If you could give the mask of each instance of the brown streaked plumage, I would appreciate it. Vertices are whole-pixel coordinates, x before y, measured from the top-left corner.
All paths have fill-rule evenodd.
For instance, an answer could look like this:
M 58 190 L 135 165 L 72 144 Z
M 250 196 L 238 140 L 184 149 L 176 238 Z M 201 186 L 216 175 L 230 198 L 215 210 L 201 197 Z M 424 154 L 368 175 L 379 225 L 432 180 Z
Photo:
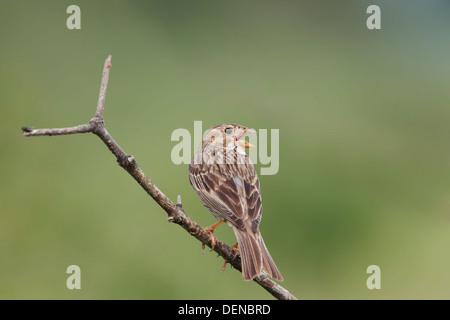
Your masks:
M 194 156 L 189 167 L 189 180 L 205 207 L 209 209 L 218 220 L 224 220 L 232 227 L 237 239 L 242 261 L 242 272 L 244 280 L 250 280 L 264 272 L 272 278 L 282 281 L 283 277 L 276 266 L 265 245 L 259 229 L 262 213 L 262 204 L 259 180 L 253 165 L 245 152 L 245 148 L 253 147 L 244 140 L 239 140 L 246 134 L 255 131 L 236 124 L 227 123 L 218 125 L 207 130 L 197 152 Z M 205 229 L 212 233 L 217 224 Z

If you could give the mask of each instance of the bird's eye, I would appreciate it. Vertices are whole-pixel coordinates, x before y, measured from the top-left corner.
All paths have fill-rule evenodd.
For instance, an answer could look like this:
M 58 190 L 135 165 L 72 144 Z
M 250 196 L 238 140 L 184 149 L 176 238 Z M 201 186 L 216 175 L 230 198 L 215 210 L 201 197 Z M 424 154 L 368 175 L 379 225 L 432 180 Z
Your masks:
M 229 127 L 225 129 L 225 133 L 227 134 L 231 134 L 232 132 L 232 128 Z

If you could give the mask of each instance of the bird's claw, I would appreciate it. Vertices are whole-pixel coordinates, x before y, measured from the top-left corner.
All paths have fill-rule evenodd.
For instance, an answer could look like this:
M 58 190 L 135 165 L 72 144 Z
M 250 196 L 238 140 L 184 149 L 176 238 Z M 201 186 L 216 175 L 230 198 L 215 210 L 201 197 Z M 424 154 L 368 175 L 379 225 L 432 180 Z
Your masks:
M 210 234 L 211 240 L 211 251 L 213 251 L 215 247 L 216 244 L 216 240 L 214 234 L 214 228 L 213 228 L 210 226 L 206 227 L 204 227 L 203 230 L 204 230 Z M 202 243 L 202 249 L 203 253 L 206 245 L 205 243 Z
M 214 250 L 216 244 L 216 240 L 214 234 L 214 229 L 219 225 L 224 222 L 224 220 L 220 220 L 214 224 L 210 226 L 204 227 L 202 229 L 210 234 L 211 238 L 211 251 Z M 202 249 L 204 253 L 205 243 L 202 243 Z
M 238 243 L 237 243 L 233 245 L 232 248 L 234 252 L 234 255 L 231 261 L 235 261 L 234 260 L 239 252 L 238 245 Z M 221 269 L 222 272 L 224 272 L 226 268 L 227 263 L 229 263 L 225 260 L 224 259 L 224 263 Z

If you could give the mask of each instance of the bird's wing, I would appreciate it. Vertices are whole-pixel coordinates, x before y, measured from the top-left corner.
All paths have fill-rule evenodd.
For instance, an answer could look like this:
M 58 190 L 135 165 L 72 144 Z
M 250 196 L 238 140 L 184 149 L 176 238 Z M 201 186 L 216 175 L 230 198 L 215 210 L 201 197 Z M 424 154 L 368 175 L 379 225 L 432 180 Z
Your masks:
M 194 167 L 190 168 L 190 180 L 191 184 L 197 192 L 202 201 L 210 210 L 219 214 L 225 219 L 240 229 L 244 228 L 246 224 L 250 223 L 255 233 L 258 229 L 262 213 L 262 205 L 259 181 L 256 173 L 252 165 L 251 170 L 246 167 L 238 168 L 232 165 L 225 165 L 223 166 L 217 166 L 218 170 L 201 171 Z

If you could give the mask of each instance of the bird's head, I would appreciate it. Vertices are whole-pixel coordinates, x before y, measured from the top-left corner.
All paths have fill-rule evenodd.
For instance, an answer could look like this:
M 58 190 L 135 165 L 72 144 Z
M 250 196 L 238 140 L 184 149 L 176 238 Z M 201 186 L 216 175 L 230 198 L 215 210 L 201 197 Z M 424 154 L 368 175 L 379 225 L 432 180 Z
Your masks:
M 206 131 L 203 138 L 203 142 L 212 146 L 216 148 L 222 148 L 233 149 L 237 146 L 239 149 L 255 147 L 242 138 L 246 135 L 252 133 L 256 133 L 255 129 L 251 129 L 240 125 L 229 123 L 220 124 L 213 127 Z

